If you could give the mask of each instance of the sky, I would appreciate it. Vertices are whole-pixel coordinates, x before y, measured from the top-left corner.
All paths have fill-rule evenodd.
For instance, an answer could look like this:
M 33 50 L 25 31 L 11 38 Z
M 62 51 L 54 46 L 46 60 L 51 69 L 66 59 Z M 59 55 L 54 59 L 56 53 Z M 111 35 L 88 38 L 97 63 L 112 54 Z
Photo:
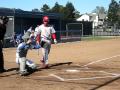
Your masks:
M 102 6 L 107 10 L 111 1 L 112 0 L 0 0 L 0 7 L 13 8 L 19 8 L 26 11 L 30 11 L 35 8 L 41 9 L 40 8 L 45 4 L 47 4 L 50 8 L 54 6 L 55 4 L 55 2 L 57 2 L 61 5 L 65 6 L 68 1 L 73 3 L 74 6 L 76 10 L 80 12 L 80 14 L 89 13 L 93 11 L 96 7 L 97 6 Z M 120 0 L 116 0 L 117 2 Z

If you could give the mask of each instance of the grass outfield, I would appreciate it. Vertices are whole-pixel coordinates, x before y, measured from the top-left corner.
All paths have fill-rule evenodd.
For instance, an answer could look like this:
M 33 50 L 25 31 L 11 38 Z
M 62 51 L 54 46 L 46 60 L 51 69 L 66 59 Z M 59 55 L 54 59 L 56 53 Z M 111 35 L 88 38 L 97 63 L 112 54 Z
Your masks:
M 95 41 L 99 40 L 103 40 L 110 39 L 120 38 L 120 36 L 90 36 L 86 37 L 82 37 L 81 40 L 84 41 L 94 41 L 95 39 Z

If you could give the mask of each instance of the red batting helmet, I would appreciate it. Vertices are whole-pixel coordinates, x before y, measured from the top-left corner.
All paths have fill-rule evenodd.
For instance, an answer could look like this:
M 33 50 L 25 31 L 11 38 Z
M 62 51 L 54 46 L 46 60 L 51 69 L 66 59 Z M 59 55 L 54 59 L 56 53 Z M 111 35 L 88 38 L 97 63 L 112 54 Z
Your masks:
M 43 18 L 43 22 L 49 22 L 49 17 L 48 16 L 44 16 Z

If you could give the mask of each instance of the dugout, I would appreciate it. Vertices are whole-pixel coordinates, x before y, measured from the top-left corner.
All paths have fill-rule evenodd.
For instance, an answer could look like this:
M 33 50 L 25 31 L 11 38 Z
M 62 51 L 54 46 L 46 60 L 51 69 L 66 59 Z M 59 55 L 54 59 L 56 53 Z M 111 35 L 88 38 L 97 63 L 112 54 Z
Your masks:
M 55 13 L 48 13 L 38 12 L 28 11 L 24 11 L 20 9 L 14 9 L 4 8 L 0 8 L 0 16 L 7 16 L 9 17 L 9 21 L 7 27 L 7 31 L 5 37 L 8 38 L 12 36 L 15 31 L 17 35 L 18 34 L 23 34 L 25 29 L 26 32 L 29 28 L 31 25 L 33 28 L 34 29 L 38 24 L 39 26 L 42 22 L 42 18 L 45 14 L 46 15 L 50 17 L 50 24 L 53 25 L 56 31 L 60 31 L 61 27 L 61 14 Z M 58 37 L 60 36 L 58 32 L 57 35 L 58 33 L 57 38 L 57 39 L 61 39 Z

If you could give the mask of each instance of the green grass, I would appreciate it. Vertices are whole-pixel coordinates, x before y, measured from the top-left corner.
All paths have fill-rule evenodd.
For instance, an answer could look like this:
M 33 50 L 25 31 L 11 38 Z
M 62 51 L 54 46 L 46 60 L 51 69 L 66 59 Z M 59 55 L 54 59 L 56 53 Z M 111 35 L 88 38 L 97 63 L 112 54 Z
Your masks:
M 96 41 L 100 40 L 113 39 L 117 37 L 115 36 L 90 36 L 86 37 L 82 37 L 82 41 Z

